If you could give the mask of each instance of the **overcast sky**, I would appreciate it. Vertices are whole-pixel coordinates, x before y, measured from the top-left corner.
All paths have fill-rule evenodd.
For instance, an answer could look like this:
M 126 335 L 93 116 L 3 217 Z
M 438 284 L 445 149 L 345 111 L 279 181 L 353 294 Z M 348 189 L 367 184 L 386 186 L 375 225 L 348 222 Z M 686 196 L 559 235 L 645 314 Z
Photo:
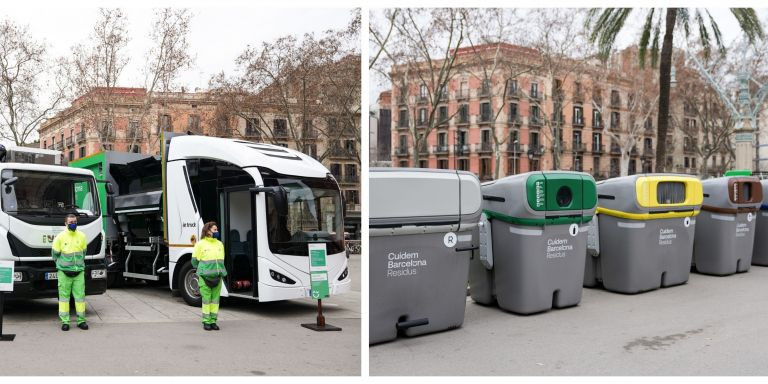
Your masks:
M 743 35 L 740 30 L 738 24 L 728 8 L 709 8 L 710 12 L 720 28 L 723 37 L 723 41 L 726 46 L 735 39 Z M 642 16 L 645 12 L 633 12 L 627 24 L 618 37 L 616 47 L 620 49 L 632 44 L 636 44 L 639 40 L 639 32 L 643 22 Z M 382 78 L 371 71 L 371 74 L 373 78 L 369 90 L 369 99 L 373 109 L 376 105 L 377 100 L 380 93 L 391 88 L 390 84 L 382 84 Z M 760 19 L 763 23 L 764 30 L 768 33 L 768 8 L 757 8 L 757 12 Z M 381 14 L 381 10 L 371 9 L 372 19 Z M 675 39 L 675 46 L 679 48 L 683 39 L 679 39 L 676 34 Z M 697 31 L 691 30 L 692 35 L 696 36 Z M 379 22 L 380 27 L 384 25 L 384 22 Z
M 206 8 L 191 8 L 192 14 L 190 45 L 192 55 L 196 57 L 195 65 L 181 76 L 181 84 L 192 90 L 196 87 L 205 88 L 212 74 L 222 71 L 233 73 L 235 59 L 249 45 L 259 45 L 263 41 L 269 41 L 287 34 L 301 35 L 307 32 L 319 33 L 328 29 L 345 27 L 351 18 L 351 9 L 297 9 L 225 7 L 210 7 Z M 98 16 L 98 8 L 93 7 L 83 8 L 73 7 L 68 3 L 66 8 L 44 7 L 31 7 L 11 9 L 0 9 L 0 18 L 8 18 L 20 24 L 28 25 L 33 36 L 46 41 L 53 56 L 69 55 L 72 46 L 87 39 Z M 144 82 L 142 71 L 150 41 L 148 37 L 153 17 L 153 10 L 149 8 L 123 8 L 127 20 L 130 38 L 127 49 L 131 59 L 122 75 L 121 84 L 125 86 L 141 86 Z

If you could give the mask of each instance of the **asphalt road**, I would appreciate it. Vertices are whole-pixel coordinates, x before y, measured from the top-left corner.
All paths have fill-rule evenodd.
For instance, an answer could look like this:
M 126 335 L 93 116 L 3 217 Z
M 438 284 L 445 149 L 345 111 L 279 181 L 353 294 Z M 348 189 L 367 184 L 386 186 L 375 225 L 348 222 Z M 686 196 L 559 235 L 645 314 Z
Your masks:
M 616 294 L 600 289 L 585 289 L 580 306 L 527 316 L 520 316 L 476 304 L 468 298 L 464 325 L 459 329 L 411 338 L 402 338 L 389 343 L 372 346 L 370 352 L 370 375 L 768 375 L 768 288 L 768 268 L 753 266 L 748 273 L 722 277 L 692 274 L 688 284 L 635 295 Z
M 6 308 L 4 332 L 18 334 L 14 342 L 0 342 L 0 372 L 4 375 L 300 375 L 359 375 L 361 370 L 360 347 L 360 255 L 351 255 L 350 270 L 353 281 L 352 292 L 325 300 L 323 305 L 327 323 L 342 327 L 342 332 L 316 332 L 300 327 L 301 323 L 315 322 L 316 302 L 309 300 L 298 300 L 270 303 L 261 303 L 240 299 L 224 299 L 219 314 L 220 332 L 204 332 L 200 320 L 200 308 L 187 306 L 180 297 L 173 297 L 167 287 L 150 287 L 141 285 L 109 290 L 104 295 L 88 296 L 87 315 L 91 330 L 83 331 L 74 326 L 68 333 L 59 329 L 56 299 L 11 302 Z

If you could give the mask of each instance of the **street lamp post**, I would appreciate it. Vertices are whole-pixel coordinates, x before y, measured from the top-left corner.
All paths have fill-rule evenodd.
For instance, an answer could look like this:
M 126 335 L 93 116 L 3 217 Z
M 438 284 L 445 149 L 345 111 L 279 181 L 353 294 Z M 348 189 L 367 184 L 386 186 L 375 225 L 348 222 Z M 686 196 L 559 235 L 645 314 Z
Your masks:
M 517 174 L 517 168 L 516 170 L 517 160 L 516 162 L 518 154 L 517 153 L 517 146 L 518 140 L 514 140 L 512 144 L 513 146 L 513 174 Z

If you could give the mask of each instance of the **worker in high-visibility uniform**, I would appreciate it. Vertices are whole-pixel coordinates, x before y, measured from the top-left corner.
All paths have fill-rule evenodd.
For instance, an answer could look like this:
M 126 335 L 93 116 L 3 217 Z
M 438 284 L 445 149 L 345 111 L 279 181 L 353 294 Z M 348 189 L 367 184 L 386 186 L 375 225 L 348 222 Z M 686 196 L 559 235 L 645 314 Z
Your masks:
M 77 216 L 69 214 L 66 218 L 67 229 L 55 237 L 52 247 L 52 255 L 57 267 L 59 315 L 62 324 L 61 331 L 68 331 L 70 327 L 70 295 L 74 296 L 78 327 L 83 330 L 88 330 L 85 314 L 86 307 L 85 298 L 85 279 L 84 275 L 85 265 L 85 255 L 87 247 L 87 242 L 85 234 L 77 229 Z
M 217 323 L 217 316 L 219 307 L 220 293 L 223 279 L 227 274 L 224 262 L 225 255 L 223 243 L 220 240 L 220 234 L 216 222 L 208 222 L 203 227 L 200 241 L 195 244 L 192 259 L 192 264 L 196 269 L 200 294 L 202 298 L 202 318 L 203 328 L 207 331 L 220 329 Z

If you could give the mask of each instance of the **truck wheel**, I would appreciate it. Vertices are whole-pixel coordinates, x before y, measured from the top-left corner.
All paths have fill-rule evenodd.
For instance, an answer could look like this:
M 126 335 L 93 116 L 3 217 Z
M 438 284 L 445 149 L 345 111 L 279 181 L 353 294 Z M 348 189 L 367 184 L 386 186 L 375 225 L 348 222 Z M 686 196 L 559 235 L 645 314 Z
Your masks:
M 192 267 L 191 261 L 187 261 L 181 268 L 178 279 L 179 279 L 178 284 L 181 295 L 186 303 L 191 306 L 201 307 L 202 303 L 201 297 L 199 292 L 198 279 L 196 273 L 196 269 Z
M 107 287 L 110 288 L 118 288 L 124 285 L 125 280 L 123 276 L 121 271 L 116 271 L 118 272 L 111 272 L 107 273 Z

